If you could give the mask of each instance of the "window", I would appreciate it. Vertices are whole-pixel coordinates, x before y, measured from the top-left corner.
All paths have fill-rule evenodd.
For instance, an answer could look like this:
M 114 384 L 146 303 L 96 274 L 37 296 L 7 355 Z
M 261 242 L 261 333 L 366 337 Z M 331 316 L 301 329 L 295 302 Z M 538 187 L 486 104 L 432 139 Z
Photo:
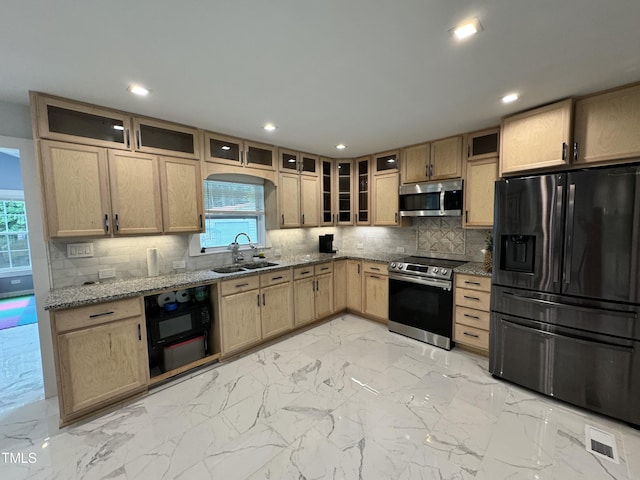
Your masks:
M 25 202 L 22 200 L 0 200 L 0 272 L 7 272 L 21 270 L 30 270 L 31 266 L 30 253 L 26 217 Z
M 247 233 L 255 245 L 264 245 L 265 231 L 264 187 L 262 184 L 242 183 L 233 181 L 211 180 L 204 180 L 205 221 L 205 233 L 199 235 L 199 248 L 212 249 L 216 251 L 225 250 L 234 240 L 237 234 L 241 232 Z M 240 237 L 237 242 L 244 244 L 248 243 L 246 237 Z

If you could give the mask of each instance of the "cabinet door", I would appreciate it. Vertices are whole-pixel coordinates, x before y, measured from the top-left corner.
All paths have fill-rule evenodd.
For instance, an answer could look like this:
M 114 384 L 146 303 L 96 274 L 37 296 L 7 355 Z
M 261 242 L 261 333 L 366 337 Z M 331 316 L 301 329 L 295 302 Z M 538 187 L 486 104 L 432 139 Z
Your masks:
M 247 167 L 265 170 L 275 171 L 276 159 L 276 154 L 275 147 L 269 145 L 253 142 L 245 141 L 244 143 L 245 149 L 244 162 Z
M 157 157 L 138 153 L 110 150 L 108 154 L 109 162 L 109 174 L 111 189 L 111 198 L 113 217 L 113 228 L 115 234 L 145 234 L 162 233 L 162 215 L 160 185 L 160 178 Z
M 295 327 L 309 323 L 315 319 L 315 311 L 314 307 L 315 303 L 315 277 L 309 277 L 294 281 L 294 319 Z
M 301 176 L 300 179 L 301 198 L 300 196 L 302 219 L 302 226 L 307 227 L 319 226 L 319 180 L 317 177 L 305 176 Z
M 347 308 L 357 312 L 362 312 L 362 266 L 360 261 L 354 260 L 347 260 Z
M 373 164 L 374 174 L 395 172 L 399 171 L 399 151 L 390 151 L 377 154 L 373 156 Z
M 356 186 L 355 190 L 357 193 L 356 201 L 357 201 L 356 210 L 357 214 L 356 219 L 356 225 L 368 225 L 371 223 L 370 210 L 370 170 L 369 166 L 370 162 L 370 157 L 363 157 L 355 160 L 357 170 L 355 178 Z
M 261 299 L 262 303 L 261 312 L 262 338 L 265 339 L 289 331 L 293 326 L 293 298 L 291 284 L 292 283 L 288 282 L 261 289 Z
M 499 127 L 491 129 L 470 133 L 466 135 L 467 155 L 467 160 L 477 160 L 498 157 L 499 153 Z
M 58 372 L 62 398 L 62 403 L 65 417 L 104 404 L 108 404 L 146 389 L 148 376 L 147 347 L 142 331 L 144 319 L 140 316 L 135 317 L 57 335 L 57 347 L 59 366 Z
M 333 277 L 334 275 L 334 311 L 338 312 L 347 309 L 347 261 L 343 260 L 334 262 Z
M 456 136 L 436 141 L 431 143 L 431 153 L 430 180 L 437 180 L 457 178 L 461 178 L 462 174 L 462 136 Z
M 495 182 L 497 179 L 498 157 L 488 159 L 469 161 L 466 167 L 466 174 L 464 196 L 465 194 L 465 206 L 464 227 L 482 227 L 484 228 L 493 226 L 494 207 L 494 190 Z
M 41 161 L 48 234 L 50 238 L 99 236 L 109 236 L 111 232 L 111 213 L 106 150 L 102 148 L 48 141 L 41 141 Z
M 221 297 L 220 304 L 222 347 L 222 352 L 226 354 L 246 348 L 257 342 L 261 339 L 260 302 L 260 298 L 259 289 L 250 291 Z
M 403 149 L 402 166 L 402 183 L 414 183 L 427 181 L 429 179 L 430 157 L 430 147 L 428 143 L 415 146 Z
M 199 129 L 156 120 L 143 118 L 134 118 L 135 140 L 135 149 L 142 152 L 156 154 L 168 154 L 181 157 L 196 159 L 200 159 L 200 147 L 201 139 Z
M 354 177 L 353 162 L 350 160 L 337 160 L 335 163 L 335 169 L 337 200 L 335 209 L 336 213 L 336 223 L 339 225 L 353 225 L 354 221 L 354 212 L 353 175 Z
M 281 217 L 280 226 L 284 228 L 291 227 L 297 227 L 301 225 L 300 202 L 300 192 L 299 175 L 296 173 L 280 173 L 280 180 L 279 191 L 280 211 Z
M 318 177 L 319 171 L 319 158 L 318 156 L 302 153 L 300 155 L 300 174 L 306 176 Z
M 317 319 L 324 318 L 332 314 L 334 310 L 333 307 L 333 274 L 326 274 L 315 277 L 316 286 L 315 299 L 315 311 Z
M 234 166 L 241 166 L 244 162 L 244 145 L 242 140 L 237 138 L 220 135 L 209 132 L 205 132 L 205 161 L 226 164 Z
M 501 129 L 500 175 L 520 172 L 539 168 L 568 165 L 569 161 L 569 148 L 571 137 L 571 124 L 573 101 L 569 99 L 564 101 L 512 116 L 503 119 Z
M 575 107 L 575 122 L 574 137 L 576 150 L 574 159 L 574 163 L 583 164 L 640 157 L 640 91 L 640 84 L 602 94 L 589 97 L 577 101 Z
M 131 145 L 131 117 L 121 113 L 105 109 L 41 95 L 36 95 L 38 134 L 42 138 L 120 149 L 130 149 Z
M 373 213 L 374 219 L 373 224 L 379 226 L 393 226 L 398 225 L 399 219 L 399 173 L 393 173 L 391 174 L 374 176 L 374 192 Z
M 366 273 L 364 276 L 364 313 L 386 321 L 388 318 L 388 277 L 385 275 Z
M 321 158 L 320 163 L 321 177 L 320 181 L 321 189 L 321 214 L 320 212 L 321 225 L 326 226 L 334 225 L 335 221 L 335 216 L 334 212 L 335 208 L 334 203 L 334 164 L 332 160 L 327 158 Z
M 162 193 L 162 207 L 165 233 L 199 233 L 203 231 L 203 183 L 200 170 L 200 163 L 192 161 L 168 157 L 160 157 L 160 161 Z

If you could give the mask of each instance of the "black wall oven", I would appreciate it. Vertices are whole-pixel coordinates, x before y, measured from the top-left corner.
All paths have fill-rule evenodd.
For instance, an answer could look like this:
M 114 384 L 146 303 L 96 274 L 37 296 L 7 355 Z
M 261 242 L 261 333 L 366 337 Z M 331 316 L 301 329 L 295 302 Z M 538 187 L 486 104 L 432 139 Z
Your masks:
M 452 269 L 462 263 L 451 261 L 418 257 L 411 257 L 402 262 L 392 262 L 389 266 L 389 330 L 439 347 L 448 350 L 452 349 L 452 318 L 453 308 Z

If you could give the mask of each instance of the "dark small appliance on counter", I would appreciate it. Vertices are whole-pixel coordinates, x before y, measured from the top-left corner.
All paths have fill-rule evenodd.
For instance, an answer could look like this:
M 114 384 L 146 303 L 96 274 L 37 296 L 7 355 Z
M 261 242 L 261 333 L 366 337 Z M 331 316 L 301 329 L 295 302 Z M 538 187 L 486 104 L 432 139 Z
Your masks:
M 336 253 L 336 251 L 333 247 L 333 243 L 334 235 L 332 234 L 328 234 L 324 235 L 319 235 L 319 253 Z

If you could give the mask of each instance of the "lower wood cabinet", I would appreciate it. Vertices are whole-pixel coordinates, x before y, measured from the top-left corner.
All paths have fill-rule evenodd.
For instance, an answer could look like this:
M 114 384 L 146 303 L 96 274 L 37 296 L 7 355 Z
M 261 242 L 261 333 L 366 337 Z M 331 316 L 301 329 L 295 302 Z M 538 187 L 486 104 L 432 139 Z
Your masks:
M 77 418 L 136 394 L 146 391 L 149 378 L 145 321 L 142 314 L 142 298 L 133 298 L 125 300 L 52 312 L 52 321 L 60 412 L 60 424 L 65 425 Z
M 294 320 L 295 325 L 299 326 L 307 324 L 315 320 L 326 317 L 332 314 L 334 310 L 333 305 L 333 266 L 331 262 L 327 262 L 319 265 L 301 267 L 294 269 L 294 303 L 295 307 Z
M 462 274 L 455 274 L 455 291 L 454 296 L 455 300 L 454 315 L 454 341 L 458 344 L 468 346 L 488 354 L 489 348 L 490 313 L 490 299 L 491 281 L 490 277 Z
M 359 260 L 347 260 L 347 307 L 350 310 L 357 312 L 362 312 L 362 262 Z
M 386 264 L 370 262 L 363 262 L 364 279 L 363 298 L 363 313 L 367 315 L 383 321 L 386 323 L 388 319 L 388 300 L 389 296 L 388 289 L 388 274 Z
M 334 261 L 333 269 L 334 291 L 334 311 L 337 312 L 347 309 L 347 260 Z
M 227 280 L 220 283 L 220 303 L 219 314 L 221 327 L 222 345 L 223 354 L 233 353 L 247 348 L 261 341 L 289 331 L 293 326 L 293 313 L 291 271 L 285 270 Z

